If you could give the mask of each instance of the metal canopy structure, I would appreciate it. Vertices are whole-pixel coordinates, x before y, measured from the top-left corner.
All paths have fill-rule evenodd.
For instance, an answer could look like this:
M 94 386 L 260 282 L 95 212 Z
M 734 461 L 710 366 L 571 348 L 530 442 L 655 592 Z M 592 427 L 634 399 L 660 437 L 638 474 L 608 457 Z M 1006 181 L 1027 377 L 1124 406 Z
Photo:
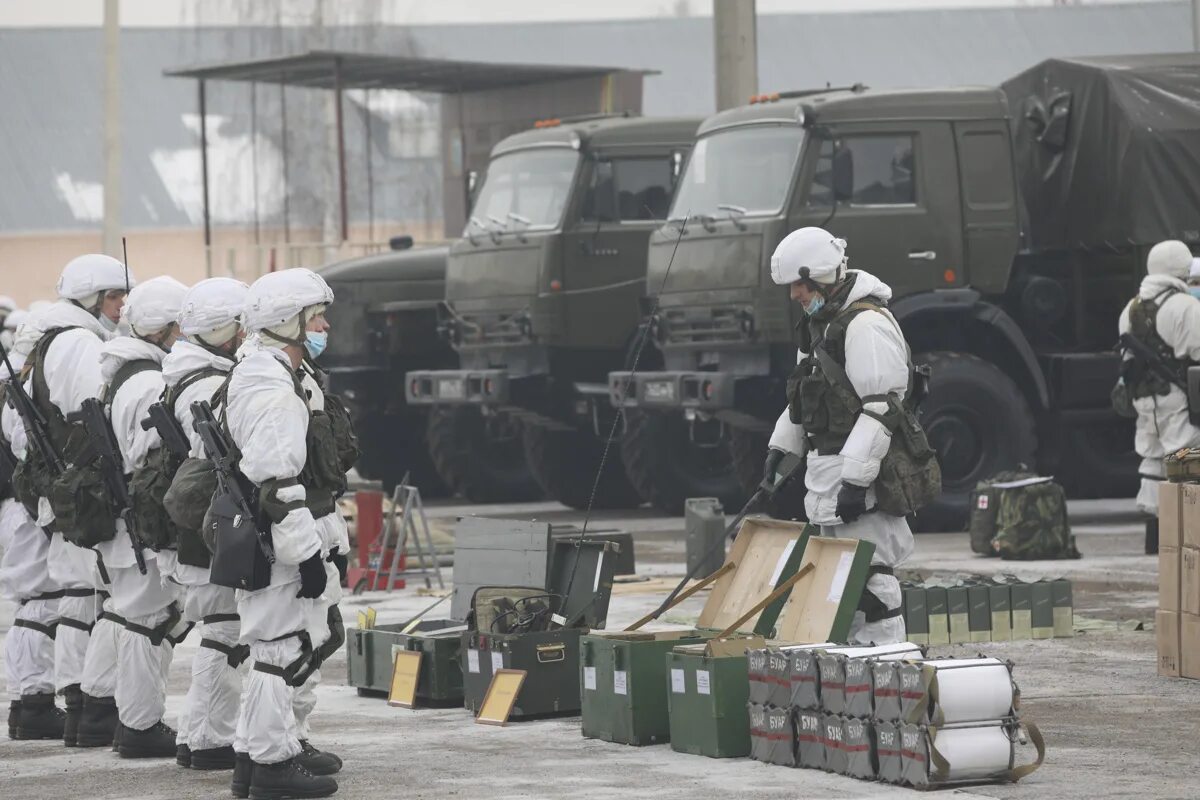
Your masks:
M 198 80 L 204 232 L 206 248 L 211 246 L 211 229 L 209 213 L 206 81 L 224 81 L 278 85 L 281 89 L 288 87 L 328 90 L 335 92 L 339 194 L 340 233 L 342 242 L 348 240 L 348 219 L 345 146 L 342 94 L 346 89 L 397 90 L 459 95 L 464 93 L 494 90 L 574 79 L 599 77 L 619 73 L 658 74 L 654 71 L 596 66 L 550 65 L 463 61 L 342 51 L 313 50 L 300 54 L 264 59 L 220 63 L 166 70 L 164 76 Z M 286 143 L 286 105 L 282 110 Z M 285 199 L 285 238 L 288 225 Z M 284 154 L 284 175 L 287 170 L 286 148 Z M 255 107 L 253 91 L 251 101 L 252 115 Z

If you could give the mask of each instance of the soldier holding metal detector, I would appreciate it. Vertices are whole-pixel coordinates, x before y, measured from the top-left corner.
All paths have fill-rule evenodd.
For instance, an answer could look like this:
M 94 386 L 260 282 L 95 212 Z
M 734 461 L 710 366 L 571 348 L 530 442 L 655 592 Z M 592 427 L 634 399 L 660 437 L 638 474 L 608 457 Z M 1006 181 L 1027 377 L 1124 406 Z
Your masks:
M 809 227 L 792 232 L 779 244 L 770 262 L 774 283 L 791 286 L 791 297 L 805 308 L 797 367 L 787 382 L 788 407 L 778 420 L 770 445 L 765 471 L 770 477 L 786 454 L 806 454 L 805 505 L 809 521 L 821 527 L 821 535 L 868 540 L 876 544 L 871 571 L 848 638 L 852 643 L 891 644 L 905 640 L 900 587 L 892 571 L 912 553 L 914 541 L 905 518 L 938 495 L 941 480 L 937 462 L 913 412 L 921 394 L 922 373 L 914 369 L 904 336 L 886 307 L 892 290 L 867 272 L 847 269 L 846 243 L 821 228 Z
M 248 335 L 227 381 L 214 400 L 213 415 L 202 402 L 191 406 L 196 426 L 220 479 L 209 514 L 215 527 L 211 582 L 241 589 L 238 598 L 242 642 L 249 645 L 253 665 L 244 695 L 234 747 L 239 754 L 232 785 L 234 795 L 323 797 L 337 792 L 337 782 L 328 776 L 341 768 L 340 759 L 307 744 L 306 720 L 314 704 L 319 663 L 332 634 L 329 609 L 340 596 L 339 572 L 348 548 L 348 535 L 334 504 L 353 449 L 353 435 L 326 409 L 317 411 L 299 372 L 305 360 L 321 354 L 329 327 L 323 314 L 334 297 L 325 281 L 307 269 L 292 269 L 265 275 L 251 286 L 242 316 Z

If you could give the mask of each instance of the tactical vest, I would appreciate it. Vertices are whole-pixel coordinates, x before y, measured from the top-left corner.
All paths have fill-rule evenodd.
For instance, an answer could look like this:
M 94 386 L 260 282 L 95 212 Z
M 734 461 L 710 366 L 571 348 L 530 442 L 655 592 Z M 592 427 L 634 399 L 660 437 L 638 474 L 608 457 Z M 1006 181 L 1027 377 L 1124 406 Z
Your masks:
M 859 397 L 845 372 L 845 337 L 850 324 L 859 314 L 870 311 L 884 314 L 882 305 L 866 299 L 850 304 L 827 323 L 823 332 L 815 330 L 810 320 L 803 345 L 809 355 L 796 367 L 787 383 L 790 420 L 803 427 L 811 449 L 818 455 L 840 454 L 861 412 L 879 421 L 891 434 L 889 449 L 881 461 L 879 473 L 874 485 L 877 510 L 893 516 L 907 516 L 935 499 L 941 490 L 940 466 L 915 413 L 917 373 L 909 357 L 907 365 L 909 378 L 904 398 L 894 394 Z M 863 408 L 863 403 L 884 402 L 889 407 L 882 415 Z
M 1129 313 L 1130 333 L 1157 354 L 1162 362 L 1172 374 L 1177 376 L 1182 384 L 1186 386 L 1186 373 L 1190 362 L 1179 359 L 1175 356 L 1174 349 L 1165 342 L 1157 330 L 1157 316 L 1166 300 L 1181 291 L 1177 288 L 1168 287 L 1150 299 L 1135 298 L 1130 306 Z M 1173 387 L 1171 383 L 1144 364 L 1135 356 L 1126 363 L 1125 385 L 1131 388 L 1132 397 L 1138 399 L 1146 397 L 1167 395 Z

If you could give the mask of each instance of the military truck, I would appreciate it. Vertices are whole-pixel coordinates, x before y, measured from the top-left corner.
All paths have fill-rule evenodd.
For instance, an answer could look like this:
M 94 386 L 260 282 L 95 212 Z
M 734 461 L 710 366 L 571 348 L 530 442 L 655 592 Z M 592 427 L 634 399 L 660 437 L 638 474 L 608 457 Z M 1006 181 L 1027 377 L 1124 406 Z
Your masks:
M 647 241 L 666 217 L 673 189 L 700 120 L 695 118 L 644 118 L 624 115 L 571 121 L 549 120 L 497 143 L 463 236 L 449 247 L 443 330 L 460 358 L 459 369 L 414 370 L 407 375 L 406 390 L 410 404 L 481 409 L 490 425 L 519 431 L 531 471 L 548 495 L 572 507 L 626 507 L 641 504 L 647 469 L 625 471 L 614 446 L 597 483 L 597 474 L 615 418 L 606 387 L 607 373 L 628 364 L 644 314 L 639 306 L 646 275 Z M 707 443 L 689 438 L 686 427 L 655 429 L 658 447 L 674 454 L 690 495 L 741 492 L 728 459 L 709 470 Z
M 319 271 L 335 292 L 336 301 L 327 312 L 332 328 L 330 344 L 321 361 L 330 374 L 331 389 L 343 398 L 355 420 L 362 452 L 357 468 L 362 477 L 381 481 L 388 492 L 407 473 L 428 495 L 453 490 L 476 502 L 534 498 L 541 493 L 525 465 L 519 440 L 488 437 L 483 417 L 476 410 L 464 409 L 430 415 L 427 409 L 408 405 L 403 390 L 403 376 L 409 368 L 455 367 L 458 358 L 448 344 L 437 336 L 437 308 L 443 300 L 448 246 L 412 247 L 411 237 L 395 237 L 392 250 L 331 265 Z M 439 460 L 431 459 L 429 441 L 436 441 Z
M 895 292 L 891 306 L 918 360 L 934 367 L 930 393 L 922 408 L 924 425 L 940 456 L 943 497 L 917 517 L 921 528 L 949 530 L 964 523 L 969 492 L 978 480 L 1023 463 L 1058 476 L 1075 496 L 1121 496 L 1137 490 L 1131 426 L 1113 414 L 1108 397 L 1117 377 L 1116 318 L 1142 279 L 1148 247 L 1167 237 L 1200 243 L 1197 201 L 1200 173 L 1200 55 L 1048 60 L 996 88 L 871 91 L 861 86 L 759 96 L 749 105 L 720 113 L 704 121 L 672 207 L 671 218 L 688 217 L 651 238 L 646 290 L 658 308 L 650 322 L 664 366 L 660 372 L 613 372 L 608 383 L 614 404 L 720 421 L 746 487 L 759 482 L 768 436 L 785 404 L 783 384 L 797 361 L 793 332 L 803 313 L 769 277 L 770 256 L 783 235 L 802 226 L 823 226 L 848 241 L 849 264 L 880 276 Z

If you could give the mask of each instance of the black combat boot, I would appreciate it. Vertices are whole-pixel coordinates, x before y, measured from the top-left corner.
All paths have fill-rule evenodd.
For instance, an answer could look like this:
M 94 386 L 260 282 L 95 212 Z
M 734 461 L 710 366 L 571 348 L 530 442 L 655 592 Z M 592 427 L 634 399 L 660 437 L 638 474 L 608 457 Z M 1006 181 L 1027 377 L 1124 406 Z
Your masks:
M 176 762 L 180 767 L 189 768 L 192 764 L 192 756 L 190 748 L 187 744 L 178 744 L 176 747 Z
M 315 776 L 299 763 L 298 759 L 294 758 L 275 764 L 254 763 L 249 796 L 251 800 L 281 800 L 285 798 L 317 798 L 330 796 L 339 789 L 336 780 L 328 776 Z
M 199 770 L 226 770 L 235 768 L 235 754 L 232 746 L 226 746 L 193 751 L 191 755 L 191 768 Z
M 11 739 L 17 739 L 17 731 L 21 708 L 21 702 L 18 700 L 10 701 L 10 706 L 8 718 L 8 737 Z
M 113 742 L 116 730 L 119 723 L 116 705 L 114 697 L 95 697 L 84 693 L 82 714 L 78 726 L 77 745 L 81 747 L 109 747 Z
M 242 800 L 248 799 L 254 764 L 247 753 L 236 752 L 234 768 L 231 784 L 231 792 L 233 797 Z
M 172 758 L 177 756 L 176 740 L 177 732 L 161 721 L 142 731 L 125 726 L 121 736 L 119 751 L 120 758 Z
M 1145 554 L 1150 555 L 1158 554 L 1159 550 L 1159 522 L 1157 518 L 1147 520 L 1145 530 Z
M 62 691 L 64 698 L 66 713 L 63 738 L 65 747 L 77 747 L 77 734 L 82 713 L 83 695 L 78 684 L 66 686 Z
M 300 740 L 302 751 L 296 756 L 296 760 L 314 775 L 320 776 L 337 774 L 343 766 L 340 758 L 332 753 L 320 750 L 311 745 L 308 740 Z
M 66 713 L 55 706 L 55 696 L 51 693 L 22 695 L 21 708 L 16 738 L 23 740 L 61 739 L 64 735 Z

